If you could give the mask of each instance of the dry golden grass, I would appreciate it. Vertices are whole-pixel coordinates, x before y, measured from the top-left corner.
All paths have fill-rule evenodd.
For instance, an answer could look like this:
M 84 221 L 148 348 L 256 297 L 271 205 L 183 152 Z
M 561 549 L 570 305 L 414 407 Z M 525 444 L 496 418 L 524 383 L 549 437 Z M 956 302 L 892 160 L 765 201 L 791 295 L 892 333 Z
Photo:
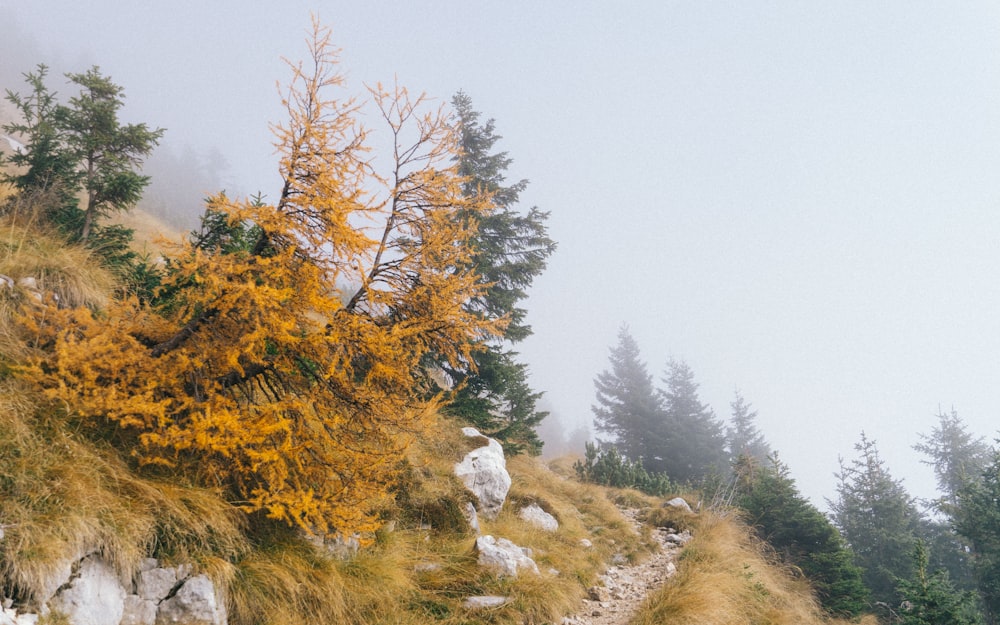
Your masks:
M 87 553 L 99 552 L 127 577 L 135 572 L 142 558 L 152 555 L 200 564 L 203 557 L 234 556 L 246 550 L 242 517 L 215 493 L 179 484 L 138 478 L 114 450 L 77 438 L 52 408 L 35 402 L 30 392 L 16 381 L 0 379 L 0 522 L 7 527 L 4 540 L 0 542 L 0 578 L 18 600 L 30 606 L 55 588 L 50 588 L 59 571 Z
M 69 246 L 59 237 L 30 222 L 31 207 L 20 207 L 22 200 L 14 200 L 12 214 L 0 221 L 0 273 L 17 281 L 23 278 L 33 278 L 43 293 L 56 295 L 61 305 L 71 307 L 84 306 L 99 308 L 105 305 L 114 286 L 114 278 L 94 260 L 91 252 L 79 246 Z M 18 288 L 18 293 L 25 294 Z
M 807 583 L 767 556 L 767 550 L 744 524 L 731 516 L 705 512 L 700 515 L 694 530 L 694 538 L 688 543 L 679 560 L 679 572 L 672 581 L 650 596 L 630 625 L 729 625 L 740 623 L 759 625 L 845 625 L 852 622 L 830 618 L 815 600 Z M 861 620 L 862 624 L 875 625 L 876 621 L 871 617 Z
M 140 254 L 148 254 L 152 256 L 162 255 L 164 242 L 180 242 L 187 234 L 147 211 L 140 206 L 128 212 L 115 215 L 112 222 L 134 230 L 132 249 Z

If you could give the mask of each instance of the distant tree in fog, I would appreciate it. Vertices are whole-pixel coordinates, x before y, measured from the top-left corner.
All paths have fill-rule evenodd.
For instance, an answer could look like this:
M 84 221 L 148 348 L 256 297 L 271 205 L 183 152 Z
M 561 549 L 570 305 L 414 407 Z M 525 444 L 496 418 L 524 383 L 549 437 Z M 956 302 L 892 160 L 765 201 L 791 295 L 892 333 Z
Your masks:
M 912 556 L 917 542 L 922 520 L 913 497 L 908 494 L 900 481 L 893 478 L 878 451 L 876 443 L 862 433 L 860 442 L 855 445 L 858 456 L 848 463 L 841 459 L 837 490 L 838 500 L 829 502 L 835 523 L 855 554 L 856 562 L 864 571 L 863 580 L 872 593 L 872 599 L 893 606 L 898 605 L 900 598 L 896 588 L 897 579 L 911 579 L 915 571 Z
M 595 428 L 603 445 L 614 445 L 624 456 L 633 461 L 640 461 L 648 469 L 656 471 L 662 450 L 663 416 L 660 403 L 646 365 L 641 359 L 639 347 L 625 325 L 618 332 L 618 344 L 610 350 L 610 369 L 601 372 L 594 381 L 596 389 L 596 402 L 592 407 Z
M 753 410 L 750 403 L 745 401 L 741 393 L 737 390 L 734 399 L 731 403 L 731 417 L 726 436 L 728 449 L 732 458 L 737 458 L 741 456 L 748 456 L 760 463 L 766 462 L 772 450 L 756 426 L 757 411 Z
M 693 372 L 689 366 L 682 361 L 671 360 L 668 364 L 662 382 L 666 386 L 659 391 L 665 417 L 660 423 L 659 443 L 660 452 L 655 464 L 650 464 L 650 470 L 667 473 L 671 479 L 680 482 L 695 482 L 712 475 L 724 475 L 728 470 L 729 457 L 725 450 L 726 440 L 722 424 L 708 405 L 701 403 Z
M 934 505 L 950 517 L 957 502 L 958 492 L 972 480 L 978 480 L 989 461 L 990 448 L 983 437 L 976 437 L 967 430 L 966 425 L 953 408 L 950 413 L 938 412 L 938 422 L 929 435 L 919 434 L 921 442 L 914 445 L 914 449 L 924 454 L 928 459 L 920 461 L 933 467 L 941 497 Z

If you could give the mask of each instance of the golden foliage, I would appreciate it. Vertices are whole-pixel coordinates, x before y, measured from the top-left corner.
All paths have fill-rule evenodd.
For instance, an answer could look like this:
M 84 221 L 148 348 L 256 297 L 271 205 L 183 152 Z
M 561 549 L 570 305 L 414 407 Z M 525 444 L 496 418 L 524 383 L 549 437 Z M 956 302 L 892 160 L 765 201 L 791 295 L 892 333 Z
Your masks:
M 430 352 L 456 362 L 467 359 L 471 343 L 495 334 L 499 328 L 466 311 L 465 303 L 482 289 L 469 267 L 468 226 L 457 216 L 479 208 L 463 197 L 453 157 L 457 143 L 441 111 L 423 114 L 424 98 L 411 99 L 405 89 L 371 91 L 394 140 L 390 172 L 382 177 L 369 164 L 355 101 L 334 99 L 328 92 L 342 85 L 328 31 L 314 23 L 309 65 L 291 64 L 292 81 L 284 100 L 289 116 L 287 124 L 274 126 L 284 188 L 274 204 L 214 196 L 208 208 L 226 216 L 231 227 L 254 223 L 260 234 L 247 250 L 226 251 L 189 242 L 169 251 L 165 293 L 173 294 L 167 304 L 153 310 L 135 301 L 116 301 L 98 314 L 84 308 L 46 310 L 25 323 L 41 348 L 26 376 L 93 424 L 106 420 L 136 437 L 135 453 L 143 463 L 184 467 L 205 484 L 224 487 L 247 512 L 260 510 L 314 533 L 371 531 L 378 525 L 371 511 L 385 496 L 404 447 L 435 411 L 421 362 Z

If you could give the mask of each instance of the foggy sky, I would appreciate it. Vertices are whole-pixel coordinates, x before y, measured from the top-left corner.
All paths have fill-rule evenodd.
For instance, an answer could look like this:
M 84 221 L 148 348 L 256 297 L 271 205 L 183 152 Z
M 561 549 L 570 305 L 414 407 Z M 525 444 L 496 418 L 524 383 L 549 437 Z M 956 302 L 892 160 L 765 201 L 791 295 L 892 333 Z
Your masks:
M 876 441 L 891 470 L 915 496 L 933 496 L 933 475 L 910 447 L 934 426 L 937 411 L 955 409 L 977 434 L 996 437 L 1000 405 L 1000 8 L 993 3 L 833 2 L 600 2 L 217 2 L 0 1 L 0 81 L 45 61 L 58 73 L 98 65 L 126 90 L 125 118 L 167 128 L 165 144 L 206 154 L 216 148 L 228 163 L 224 184 L 245 193 L 277 193 L 277 177 L 268 123 L 282 120 L 275 82 L 289 79 L 280 57 L 301 58 L 311 10 L 332 27 L 352 89 L 360 94 L 365 83 L 394 81 L 446 101 L 462 88 L 485 117 L 493 117 L 513 161 L 510 180 L 531 179 L 522 202 L 551 211 L 550 234 L 560 245 L 526 305 L 536 334 L 519 348 L 547 405 L 569 428 L 592 420 L 593 378 L 605 367 L 620 324 L 628 323 L 657 379 L 672 356 L 690 363 L 705 400 L 724 418 L 736 388 L 759 410 L 759 426 L 814 503 L 833 496 L 838 455 L 851 458 L 862 429 Z

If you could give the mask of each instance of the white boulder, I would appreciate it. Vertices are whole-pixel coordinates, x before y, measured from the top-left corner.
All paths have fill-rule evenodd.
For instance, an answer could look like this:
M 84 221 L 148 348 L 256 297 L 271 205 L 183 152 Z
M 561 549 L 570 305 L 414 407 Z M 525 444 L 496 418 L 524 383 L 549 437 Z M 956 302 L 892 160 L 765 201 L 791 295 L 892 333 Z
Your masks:
M 519 513 L 520 518 L 545 531 L 552 532 L 556 531 L 559 526 L 558 522 L 554 516 L 544 510 L 538 505 L 533 503 L 521 509 Z
M 126 592 L 113 568 L 96 554 L 85 557 L 80 563 L 76 574 L 67 585 L 60 589 L 48 603 L 50 609 L 64 614 L 72 625 L 119 625 L 123 615 Z
M 517 577 L 522 568 L 538 575 L 539 571 L 535 562 L 527 555 L 526 550 L 518 546 L 509 540 L 502 538 L 497 539 L 490 535 L 477 537 L 476 544 L 476 550 L 478 554 L 478 565 L 491 570 L 500 577 Z
M 482 596 L 471 596 L 465 599 L 462 606 L 470 610 L 474 610 L 494 608 L 502 606 L 510 601 L 510 597 L 491 595 L 486 595 Z
M 471 451 L 455 467 L 455 473 L 479 501 L 479 513 L 486 519 L 493 520 L 498 516 L 511 485 L 511 478 L 506 469 L 502 446 L 496 440 L 485 437 L 475 428 L 466 427 L 461 430 L 468 437 L 481 437 L 487 439 L 487 444 Z
M 692 513 L 692 510 L 689 504 L 683 498 L 679 497 L 675 497 L 665 503 L 663 507 L 673 507 L 681 509 L 689 513 Z

